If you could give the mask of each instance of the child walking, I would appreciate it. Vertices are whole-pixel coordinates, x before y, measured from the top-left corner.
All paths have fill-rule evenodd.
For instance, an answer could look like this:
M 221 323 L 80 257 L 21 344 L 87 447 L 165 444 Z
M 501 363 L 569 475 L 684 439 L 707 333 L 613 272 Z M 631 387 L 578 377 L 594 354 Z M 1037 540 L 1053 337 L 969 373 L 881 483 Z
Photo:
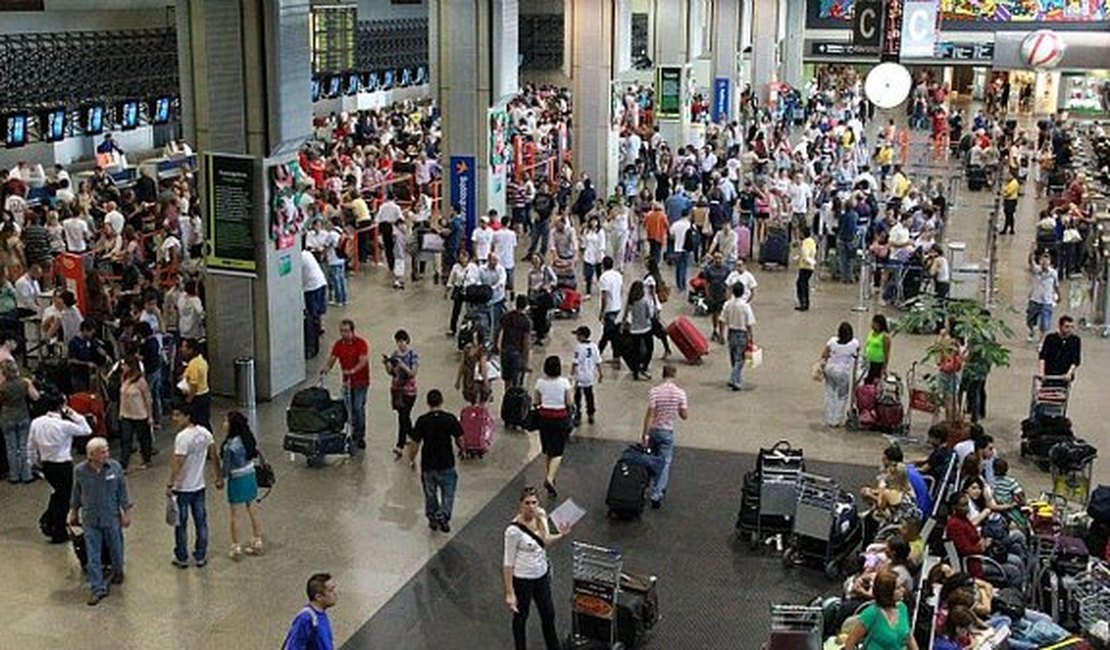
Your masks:
M 590 328 L 586 326 L 580 326 L 574 332 L 578 342 L 573 354 L 573 360 L 571 373 L 575 382 L 574 400 L 575 406 L 575 426 L 580 425 L 582 409 L 581 404 L 584 393 L 586 401 L 588 423 L 593 424 L 595 420 L 595 405 L 594 382 L 601 383 L 602 379 L 601 354 L 597 344 L 590 340 L 591 336 Z

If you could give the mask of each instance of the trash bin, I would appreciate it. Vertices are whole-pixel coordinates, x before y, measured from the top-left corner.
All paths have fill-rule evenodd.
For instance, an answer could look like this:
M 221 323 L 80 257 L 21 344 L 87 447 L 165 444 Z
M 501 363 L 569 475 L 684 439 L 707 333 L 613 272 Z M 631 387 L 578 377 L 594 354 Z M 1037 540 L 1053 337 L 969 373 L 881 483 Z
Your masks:
M 253 409 L 256 405 L 255 368 L 255 363 L 253 357 L 237 357 L 235 361 L 235 392 L 237 404 L 243 408 Z

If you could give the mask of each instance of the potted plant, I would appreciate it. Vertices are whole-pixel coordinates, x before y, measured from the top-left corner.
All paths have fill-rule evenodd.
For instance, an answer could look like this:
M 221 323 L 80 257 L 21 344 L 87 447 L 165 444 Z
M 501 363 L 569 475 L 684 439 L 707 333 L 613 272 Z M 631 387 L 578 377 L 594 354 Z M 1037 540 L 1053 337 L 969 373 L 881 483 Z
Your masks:
M 960 373 L 959 392 L 967 395 L 967 414 L 961 407 L 961 400 L 957 399 L 943 402 L 950 433 L 950 440 L 966 438 L 970 422 L 977 422 L 983 414 L 985 403 L 985 386 L 987 378 L 993 368 L 1010 366 L 1011 350 L 1002 343 L 1013 335 L 1013 331 L 1004 320 L 993 315 L 976 302 L 966 301 L 939 301 L 931 296 L 923 296 L 894 326 L 893 333 L 936 334 L 945 331 L 951 336 L 939 336 L 926 350 L 922 362 L 942 370 L 945 366 Z M 963 341 L 962 368 L 955 368 L 950 361 L 956 351 L 956 341 L 951 337 L 957 337 Z M 934 388 L 940 387 L 944 380 L 939 376 L 934 378 Z

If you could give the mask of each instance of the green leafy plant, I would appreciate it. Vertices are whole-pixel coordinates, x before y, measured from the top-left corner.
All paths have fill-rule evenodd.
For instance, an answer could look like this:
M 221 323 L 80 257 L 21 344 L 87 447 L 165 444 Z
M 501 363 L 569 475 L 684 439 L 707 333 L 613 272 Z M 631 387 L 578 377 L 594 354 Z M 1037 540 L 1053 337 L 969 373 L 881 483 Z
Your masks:
M 900 318 L 893 328 L 893 334 L 935 334 L 943 323 L 949 323 L 953 334 L 960 336 L 966 344 L 966 356 L 962 371 L 963 384 L 985 381 L 990 372 L 997 367 L 1006 367 L 1010 366 L 1011 350 L 1002 343 L 1013 337 L 1013 331 L 1005 321 L 989 312 L 976 302 L 966 301 L 940 301 L 931 296 L 922 296 L 914 307 Z M 939 338 L 926 349 L 922 362 L 936 367 L 941 358 L 953 352 L 951 341 Z M 959 419 L 958 408 L 956 413 L 949 412 L 949 419 Z

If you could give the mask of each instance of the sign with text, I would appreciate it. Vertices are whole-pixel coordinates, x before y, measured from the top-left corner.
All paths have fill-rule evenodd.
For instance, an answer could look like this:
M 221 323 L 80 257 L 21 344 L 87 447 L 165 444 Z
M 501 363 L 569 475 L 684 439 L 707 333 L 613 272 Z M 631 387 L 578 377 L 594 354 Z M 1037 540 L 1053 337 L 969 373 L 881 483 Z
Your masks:
M 905 0 L 904 5 L 902 32 L 901 56 L 907 58 L 928 58 L 934 55 L 937 40 L 938 12 L 935 0 Z
M 262 207 L 256 196 L 257 162 L 253 157 L 222 154 L 205 154 L 205 184 L 208 230 L 210 238 L 210 249 L 206 264 L 212 269 L 252 273 L 256 271 L 257 258 L 256 237 L 256 219 L 261 219 L 259 212 Z
M 885 62 L 898 62 L 901 53 L 904 0 L 886 0 L 885 11 L 883 22 L 883 39 L 880 59 Z
M 658 106 L 656 112 L 657 116 L 667 118 L 677 118 L 681 116 L 681 108 L 683 92 L 682 83 L 682 68 L 677 66 L 665 67 L 660 66 L 657 71 Z
M 475 156 L 450 156 L 450 194 L 453 204 L 458 205 L 466 226 L 466 241 L 468 241 L 477 224 L 477 168 Z
M 729 78 L 725 77 L 717 77 L 714 82 L 713 104 L 712 119 L 714 123 L 718 123 L 729 120 L 731 112 L 730 108 L 731 104 L 731 82 Z
M 941 42 L 936 44 L 935 57 L 955 62 L 962 61 L 979 63 L 992 61 L 994 56 L 994 43 L 963 43 Z
M 858 48 L 872 49 L 877 53 L 881 45 L 882 39 L 882 5 L 881 0 L 860 0 L 856 3 L 853 15 L 853 33 L 852 44 Z

